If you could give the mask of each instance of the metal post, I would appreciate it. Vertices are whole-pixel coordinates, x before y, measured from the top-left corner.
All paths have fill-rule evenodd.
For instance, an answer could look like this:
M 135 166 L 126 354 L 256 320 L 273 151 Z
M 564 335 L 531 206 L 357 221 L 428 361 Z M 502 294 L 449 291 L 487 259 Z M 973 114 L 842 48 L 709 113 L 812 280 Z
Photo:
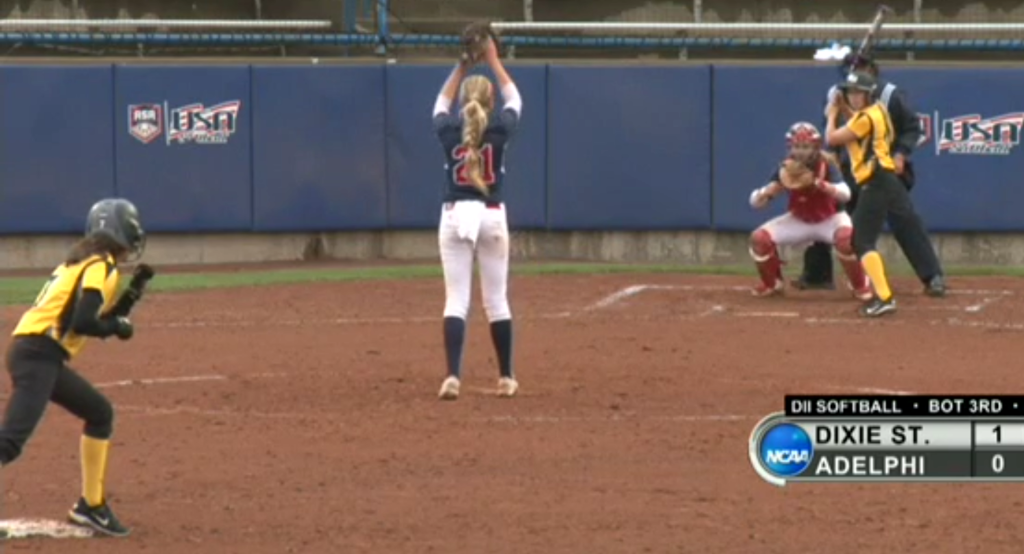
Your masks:
M 346 33 L 353 33 L 356 27 L 356 23 L 358 16 L 358 4 L 359 0 L 343 0 L 342 27 Z
M 693 7 L 694 23 L 701 23 L 703 19 L 703 0 L 693 0 Z M 680 51 L 679 56 L 680 59 L 684 60 L 688 59 L 688 48 L 683 47 Z
M 262 20 L 262 11 L 261 0 L 254 0 L 255 2 L 255 11 L 256 19 L 258 20 Z
M 913 15 L 914 23 L 918 24 L 922 22 L 923 0 L 914 0 Z M 915 61 L 915 52 L 911 50 L 906 53 L 906 57 L 907 61 Z M 913 38 L 913 33 L 907 33 L 906 38 Z
M 378 35 L 380 42 L 375 52 L 380 55 L 387 55 L 387 41 L 389 37 L 389 0 L 377 0 L 376 8 L 377 17 Z

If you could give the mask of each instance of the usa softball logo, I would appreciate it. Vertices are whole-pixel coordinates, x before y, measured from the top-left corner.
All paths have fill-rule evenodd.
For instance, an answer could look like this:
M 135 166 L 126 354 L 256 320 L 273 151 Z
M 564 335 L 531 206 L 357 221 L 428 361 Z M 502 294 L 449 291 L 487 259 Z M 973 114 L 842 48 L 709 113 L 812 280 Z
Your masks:
M 787 422 L 773 427 L 766 432 L 761 440 L 759 451 L 760 460 L 764 467 L 776 475 L 783 477 L 791 477 L 801 475 L 811 464 L 814 451 L 812 442 L 810 437 L 802 427 Z

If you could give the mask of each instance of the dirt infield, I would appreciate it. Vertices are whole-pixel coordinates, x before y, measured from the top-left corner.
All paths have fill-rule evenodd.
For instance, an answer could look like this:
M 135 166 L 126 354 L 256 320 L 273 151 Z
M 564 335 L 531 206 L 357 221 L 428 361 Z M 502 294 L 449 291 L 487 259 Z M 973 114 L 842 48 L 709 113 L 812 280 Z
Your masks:
M 438 279 L 268 287 L 154 295 L 137 315 L 139 333 L 133 342 L 92 345 L 77 367 L 106 389 L 120 411 L 108 485 L 112 503 L 135 534 L 127 540 L 25 541 L 5 546 L 16 552 L 197 554 L 202 553 L 623 553 L 928 552 L 933 554 L 1019 552 L 1024 530 L 1018 523 L 1022 504 L 1013 485 L 794 485 L 780 490 L 760 481 L 748 464 L 746 440 L 757 418 L 781 409 L 784 393 L 847 392 L 1021 393 L 1019 358 L 1024 330 L 1024 280 L 962 279 L 951 282 L 955 294 L 944 300 L 925 299 L 911 282 L 898 282 L 901 312 L 890 319 L 868 322 L 855 317 L 856 303 L 841 292 L 793 294 L 783 299 L 757 300 L 741 289 L 749 279 L 659 275 L 517 277 L 511 282 L 521 396 L 508 402 L 488 395 L 497 377 L 485 322 L 478 314 L 470 329 L 464 398 L 443 404 L 434 398 L 444 372 L 439 320 L 444 292 Z M 61 517 L 78 495 L 77 421 L 53 409 L 21 460 L 3 471 L 3 517 Z

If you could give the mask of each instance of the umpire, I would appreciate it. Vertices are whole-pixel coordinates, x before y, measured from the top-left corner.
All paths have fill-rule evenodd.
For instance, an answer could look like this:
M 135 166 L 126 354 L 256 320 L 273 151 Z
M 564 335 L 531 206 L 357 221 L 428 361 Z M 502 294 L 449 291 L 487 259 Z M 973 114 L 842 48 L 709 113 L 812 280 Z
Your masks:
M 881 102 L 889 111 L 896 134 L 893 144 L 894 160 L 897 174 L 909 192 L 915 184 L 913 167 L 909 159 L 918 142 L 922 132 L 917 114 L 911 107 L 903 91 L 894 84 L 878 78 L 878 67 L 871 58 L 849 55 L 844 59 L 843 72 L 867 71 L 879 80 L 873 99 Z M 908 215 L 889 214 L 887 221 L 896 241 L 925 287 L 925 293 L 933 297 L 943 297 L 946 293 L 945 281 L 940 263 L 919 215 L 914 210 Z M 816 243 L 807 248 L 804 255 L 804 270 L 800 278 L 793 285 L 802 289 L 833 288 L 833 269 L 831 247 L 825 243 Z M 849 183 L 855 182 L 850 172 L 849 160 L 842 152 L 838 152 L 842 160 L 841 168 L 845 180 Z M 858 198 L 858 187 L 851 185 L 852 197 L 845 210 L 852 213 Z M 837 92 L 836 87 L 831 87 L 826 105 Z

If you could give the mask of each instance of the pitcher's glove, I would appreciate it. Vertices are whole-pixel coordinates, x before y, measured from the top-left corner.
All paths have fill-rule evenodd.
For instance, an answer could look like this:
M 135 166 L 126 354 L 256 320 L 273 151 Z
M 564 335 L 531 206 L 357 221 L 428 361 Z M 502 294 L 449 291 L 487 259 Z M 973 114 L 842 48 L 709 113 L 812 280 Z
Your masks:
M 815 173 L 805 164 L 796 160 L 787 158 L 781 165 L 779 173 L 780 179 L 780 183 L 788 190 L 798 190 L 813 186 L 815 185 Z
M 473 22 L 465 28 L 462 34 L 462 41 L 463 51 L 461 55 L 462 62 L 468 65 L 472 65 L 477 63 L 483 59 L 486 52 L 487 44 L 489 40 L 494 42 L 496 48 L 500 51 L 500 42 L 495 32 L 492 28 L 490 22 L 485 21 Z

